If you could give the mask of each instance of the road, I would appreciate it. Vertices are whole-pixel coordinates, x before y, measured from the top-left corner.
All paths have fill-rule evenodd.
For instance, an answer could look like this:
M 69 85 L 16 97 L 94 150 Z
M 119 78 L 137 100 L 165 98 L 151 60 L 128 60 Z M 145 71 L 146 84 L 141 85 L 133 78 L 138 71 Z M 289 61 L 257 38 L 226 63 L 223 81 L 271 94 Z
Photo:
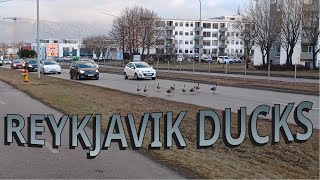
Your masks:
M 143 80 L 139 81 L 133 80 L 126 80 L 120 75 L 100 73 L 100 78 L 98 81 L 92 80 L 85 80 L 77 81 L 86 84 L 91 84 L 136 94 L 139 94 L 152 97 L 156 97 L 169 100 L 197 105 L 212 108 L 219 109 L 232 108 L 232 112 L 237 112 L 240 107 L 247 106 L 249 115 L 257 106 L 264 104 L 272 106 L 275 104 L 280 104 L 283 110 L 286 104 L 294 102 L 297 105 L 303 101 L 309 101 L 313 103 L 313 109 L 305 115 L 313 122 L 315 128 L 319 129 L 319 97 L 315 96 L 276 92 L 261 90 L 257 90 L 231 87 L 219 86 L 216 93 L 210 92 L 209 90 L 212 86 L 204 84 L 200 84 L 200 91 L 192 94 L 188 93 L 182 93 L 181 90 L 184 85 L 189 89 L 197 85 L 192 83 L 158 79 L 154 81 L 152 80 Z M 63 68 L 62 74 L 58 75 L 49 75 L 57 78 L 66 79 L 70 79 L 69 70 Z M 172 95 L 168 95 L 165 91 L 175 84 L 177 89 Z M 138 84 L 142 89 L 146 86 L 149 91 L 146 93 L 139 93 L 136 91 Z M 293 118 L 293 110 L 288 120 L 290 123 L 294 123 Z M 158 84 L 162 87 L 160 93 L 156 88 Z M 270 114 L 266 117 L 271 118 Z
M 46 146 L 43 148 L 18 147 L 15 143 L 8 146 L 2 142 L 0 146 L 0 178 L 3 179 L 26 179 L 70 179 L 68 178 L 77 179 L 120 179 L 124 178 L 144 179 L 164 178 L 169 179 L 180 179 L 185 178 L 177 173 L 167 168 L 132 150 L 120 151 L 117 144 L 112 145 L 107 151 L 102 151 L 96 159 L 90 160 L 86 159 L 87 150 L 82 150 L 82 148 L 77 148 L 74 150 L 69 150 L 68 145 L 69 139 L 68 128 L 69 122 L 64 129 L 61 141 L 63 146 L 58 149 L 52 149 L 50 145 L 52 141 L 52 137 L 45 123 L 42 123 L 47 132 L 37 138 L 46 140 Z M 31 114 L 53 114 L 58 120 L 62 114 L 54 110 L 31 98 L 25 94 L 0 81 L 0 111 L 1 123 L 6 114 L 20 114 L 26 118 Z M 0 125 L 0 140 L 4 141 L 4 124 Z M 88 128 L 86 130 L 89 136 L 92 137 L 92 130 Z M 27 137 L 26 127 L 23 136 Z
M 311 83 L 319 84 L 320 83 L 319 79 L 315 79 L 299 78 L 295 79 L 294 77 L 290 78 L 291 77 L 273 77 L 271 73 L 271 75 L 270 80 L 273 81 L 292 82 L 296 82 Z M 199 72 L 185 71 L 173 70 L 169 70 L 169 72 L 175 73 L 187 74 L 206 75 L 222 77 L 226 77 L 224 73 L 212 73 L 213 71 L 209 74 L 209 72 Z M 266 76 L 251 75 L 247 75 L 247 79 L 253 79 L 268 80 L 268 76 L 266 71 Z M 227 77 L 241 78 L 245 78 L 244 72 L 243 75 L 239 74 L 227 74 Z M 105 65 L 99 65 L 102 67 L 114 68 L 118 68 L 123 69 L 123 67 L 117 67 Z M 158 70 L 161 72 L 168 72 L 167 70 Z M 154 68 L 156 68 L 155 66 Z M 178 65 L 177 66 L 178 68 Z

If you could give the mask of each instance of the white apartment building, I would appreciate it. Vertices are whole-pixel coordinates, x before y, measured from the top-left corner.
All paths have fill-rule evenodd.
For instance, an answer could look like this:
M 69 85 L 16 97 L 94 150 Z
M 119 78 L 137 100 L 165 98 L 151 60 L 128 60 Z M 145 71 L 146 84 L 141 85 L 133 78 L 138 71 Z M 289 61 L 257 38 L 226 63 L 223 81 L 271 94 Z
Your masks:
M 304 29 L 306 27 L 301 27 L 302 31 L 302 33 L 298 40 L 293 52 L 292 61 L 293 64 L 299 64 L 310 67 L 312 66 L 313 55 L 312 52 L 312 46 L 310 46 L 310 42 L 308 38 L 308 37 L 305 36 Z M 282 46 L 280 43 L 275 43 L 272 47 L 270 53 L 270 59 L 272 64 L 286 64 L 287 57 L 286 52 L 286 51 Z M 259 65 L 263 64 L 262 60 L 262 56 L 259 45 L 255 45 L 254 52 L 254 65 Z M 279 1 L 270 1 L 271 5 L 270 6 L 275 12 L 278 11 Z M 305 6 L 311 5 L 312 7 L 312 3 L 318 2 L 316 0 L 312 0 L 310 1 L 306 1 L 304 5 Z M 320 53 L 317 54 L 316 66 L 318 66 L 319 68 L 320 58 Z M 318 39 L 318 48 L 320 48 L 320 36 Z M 320 20 L 319 22 L 319 30 L 320 28 Z
M 214 18 L 209 19 L 201 21 L 201 26 L 199 26 L 200 22 L 199 20 L 181 19 L 167 19 L 163 20 L 165 28 L 165 32 L 162 37 L 157 43 L 156 52 L 162 54 L 168 54 L 172 53 L 182 55 L 194 56 L 198 56 L 199 52 L 199 47 L 201 48 L 201 54 L 203 54 L 217 57 L 218 55 L 241 56 L 244 54 L 244 49 L 243 42 L 240 37 L 242 35 L 235 29 L 235 25 L 241 18 L 240 14 L 233 16 L 226 16 Z M 200 38 L 201 40 L 200 46 L 199 46 L 199 42 Z

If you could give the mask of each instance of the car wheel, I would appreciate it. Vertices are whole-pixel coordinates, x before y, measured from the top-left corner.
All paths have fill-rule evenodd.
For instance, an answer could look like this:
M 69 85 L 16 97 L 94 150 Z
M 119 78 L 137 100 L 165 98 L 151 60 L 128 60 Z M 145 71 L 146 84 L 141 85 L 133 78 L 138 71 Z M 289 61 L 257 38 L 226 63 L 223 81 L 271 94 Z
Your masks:
M 73 79 L 72 73 L 70 73 L 70 79 Z
M 152 77 L 152 80 L 155 80 L 156 78 L 157 77 Z
M 61 72 L 58 72 L 58 74 L 61 74 Z
M 95 80 L 99 80 L 99 76 L 95 78 Z
M 124 71 L 124 78 L 127 79 L 128 79 L 128 77 L 126 73 Z
M 137 74 L 138 73 L 135 73 L 134 78 L 137 80 L 139 80 L 139 78 Z

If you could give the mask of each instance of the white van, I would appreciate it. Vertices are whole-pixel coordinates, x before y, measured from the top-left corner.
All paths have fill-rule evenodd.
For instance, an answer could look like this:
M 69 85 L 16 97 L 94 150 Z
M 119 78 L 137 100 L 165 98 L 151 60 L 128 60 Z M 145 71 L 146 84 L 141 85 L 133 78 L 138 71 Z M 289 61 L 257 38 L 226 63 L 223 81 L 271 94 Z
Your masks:
M 227 56 L 219 56 L 217 60 L 219 64 L 224 64 L 228 63 L 229 64 L 233 64 L 234 62 L 235 61 Z

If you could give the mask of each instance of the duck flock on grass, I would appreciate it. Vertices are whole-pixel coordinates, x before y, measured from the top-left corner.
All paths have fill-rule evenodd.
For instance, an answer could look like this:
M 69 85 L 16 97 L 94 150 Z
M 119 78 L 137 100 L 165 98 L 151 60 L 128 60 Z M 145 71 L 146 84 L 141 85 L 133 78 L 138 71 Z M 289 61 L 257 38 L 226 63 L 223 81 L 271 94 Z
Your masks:
M 163 89 L 168 95 L 172 95 L 173 94 L 177 91 L 176 84 L 174 84 L 168 88 L 162 87 L 161 88 L 160 83 L 158 83 L 156 87 L 156 91 L 159 92 L 161 92 Z M 188 90 L 185 85 L 182 87 L 181 92 L 185 94 L 189 92 L 191 94 L 193 94 L 197 92 L 200 92 L 200 85 L 199 83 L 195 86 L 194 86 Z M 141 85 L 138 85 L 137 90 L 137 92 L 142 92 L 147 93 L 148 91 L 147 85 L 146 87 L 145 85 L 143 90 L 140 86 Z M 210 89 L 208 90 L 214 93 L 216 93 L 218 87 L 218 83 L 214 83 L 216 84 Z

